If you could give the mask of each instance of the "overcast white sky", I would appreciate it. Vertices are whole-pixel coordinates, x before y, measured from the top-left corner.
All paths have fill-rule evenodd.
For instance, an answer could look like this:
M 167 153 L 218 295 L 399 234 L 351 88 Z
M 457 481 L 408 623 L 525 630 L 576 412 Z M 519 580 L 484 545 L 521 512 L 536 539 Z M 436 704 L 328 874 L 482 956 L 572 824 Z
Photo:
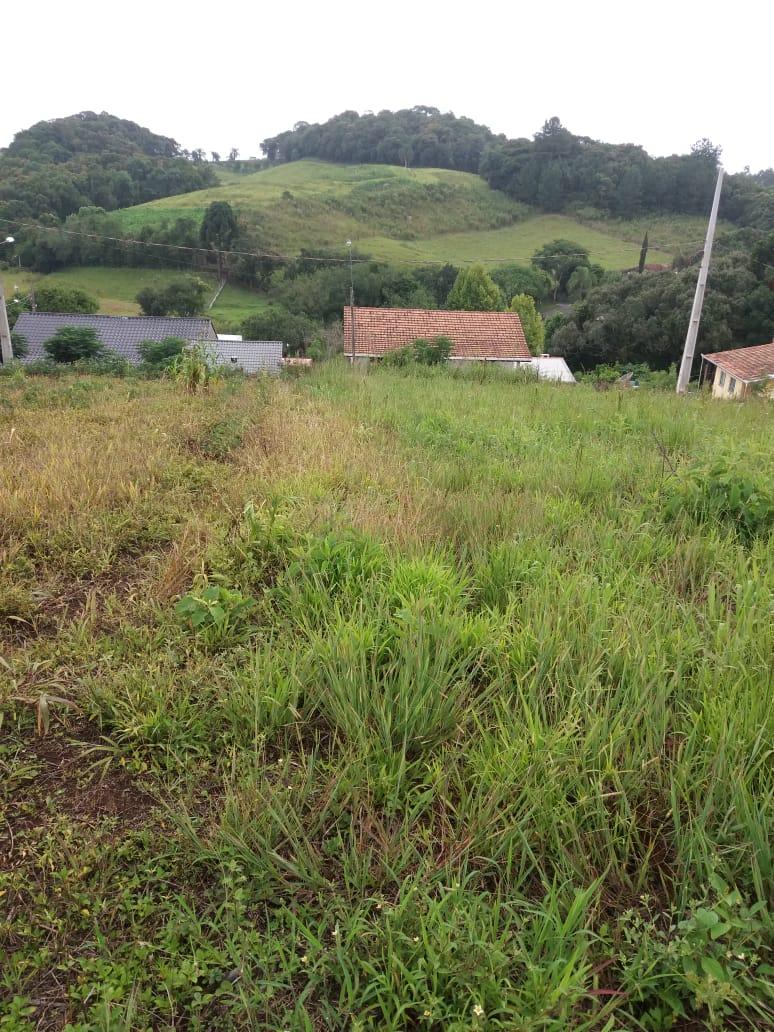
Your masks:
M 649 0 L 641 4 L 595 0 L 521 4 L 423 0 L 292 2 L 139 0 L 126 4 L 89 0 L 38 0 L 31 20 L 24 4 L 3 3 L 2 108 L 0 112 L 0 146 L 32 123 L 85 110 L 108 111 L 175 138 L 185 147 L 226 152 L 235 145 L 243 156 L 260 155 L 259 141 L 301 121 L 321 121 L 345 109 L 376 110 L 425 104 L 467 115 L 509 136 L 531 136 L 548 116 L 558 115 L 571 131 L 607 141 L 641 143 L 654 156 L 685 151 L 703 135 L 723 147 L 723 162 L 729 171 L 774 166 L 771 52 L 774 10 L 771 0 L 737 0 L 732 5 L 692 0 Z

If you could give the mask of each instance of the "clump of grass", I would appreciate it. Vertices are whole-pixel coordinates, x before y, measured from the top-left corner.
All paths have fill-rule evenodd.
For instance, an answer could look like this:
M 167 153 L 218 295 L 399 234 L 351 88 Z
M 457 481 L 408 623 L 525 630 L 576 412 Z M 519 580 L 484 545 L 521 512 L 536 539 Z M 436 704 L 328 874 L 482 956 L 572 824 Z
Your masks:
M 169 374 L 173 380 L 182 386 L 187 393 L 195 394 L 201 391 L 207 391 L 219 378 L 218 364 L 214 355 L 204 342 L 199 342 L 184 349 L 168 366 Z

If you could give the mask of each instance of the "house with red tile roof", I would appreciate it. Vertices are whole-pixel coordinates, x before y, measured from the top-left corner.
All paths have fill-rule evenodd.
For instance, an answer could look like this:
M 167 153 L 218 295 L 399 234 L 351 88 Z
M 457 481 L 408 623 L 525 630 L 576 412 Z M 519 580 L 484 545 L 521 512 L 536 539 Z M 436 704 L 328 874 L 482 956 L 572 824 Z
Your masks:
M 531 357 L 518 314 L 509 312 L 481 312 L 411 309 L 352 307 L 344 308 L 344 353 L 352 361 L 366 361 L 380 358 L 391 351 L 408 346 L 418 339 L 432 340 L 440 335 L 452 341 L 451 362 L 491 362 L 510 367 L 530 363 Z
M 714 373 L 712 384 L 713 397 L 739 399 L 749 394 L 755 384 L 774 383 L 774 341 L 766 344 L 729 350 L 716 353 L 702 354 L 701 382 L 705 382 Z

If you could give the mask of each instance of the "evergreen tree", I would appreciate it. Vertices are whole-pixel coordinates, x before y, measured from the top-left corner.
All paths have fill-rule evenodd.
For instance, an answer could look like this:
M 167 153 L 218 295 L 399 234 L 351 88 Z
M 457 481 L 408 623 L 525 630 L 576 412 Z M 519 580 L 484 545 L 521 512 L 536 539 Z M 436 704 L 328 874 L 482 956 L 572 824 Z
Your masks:
M 460 271 L 447 299 L 447 307 L 454 310 L 477 311 L 502 311 L 504 307 L 503 295 L 500 289 L 493 281 L 482 264 L 476 264 Z
M 521 323 L 528 346 L 533 354 L 542 354 L 545 338 L 545 326 L 543 318 L 537 310 L 533 296 L 524 293 L 513 296 L 509 309 L 519 315 Z
M 638 271 L 641 275 L 644 271 L 646 263 L 648 248 L 648 233 L 646 230 L 642 243 L 638 266 Z

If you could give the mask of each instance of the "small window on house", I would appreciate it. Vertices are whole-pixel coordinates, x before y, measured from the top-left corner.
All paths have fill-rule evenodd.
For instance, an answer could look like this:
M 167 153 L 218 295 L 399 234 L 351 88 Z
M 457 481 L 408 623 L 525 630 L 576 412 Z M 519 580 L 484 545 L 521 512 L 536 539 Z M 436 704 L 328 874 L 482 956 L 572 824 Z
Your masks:
M 734 393 L 736 385 L 736 379 L 731 376 L 729 383 L 728 389 L 728 393 Z
M 720 374 L 719 380 L 719 384 L 722 388 L 725 382 L 725 375 L 726 375 L 724 371 L 721 371 Z

